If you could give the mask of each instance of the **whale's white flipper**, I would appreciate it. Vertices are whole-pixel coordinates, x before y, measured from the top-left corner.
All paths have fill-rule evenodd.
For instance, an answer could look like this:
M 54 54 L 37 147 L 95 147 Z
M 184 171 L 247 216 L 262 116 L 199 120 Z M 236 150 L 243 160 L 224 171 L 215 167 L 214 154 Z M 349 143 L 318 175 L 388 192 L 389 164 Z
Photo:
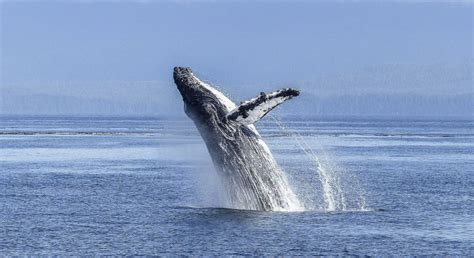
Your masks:
M 238 122 L 245 125 L 250 125 L 256 122 L 266 115 L 270 111 L 277 106 L 287 100 L 299 95 L 299 91 L 291 88 L 287 88 L 267 94 L 262 92 L 259 96 L 243 103 L 229 112 L 227 119 Z

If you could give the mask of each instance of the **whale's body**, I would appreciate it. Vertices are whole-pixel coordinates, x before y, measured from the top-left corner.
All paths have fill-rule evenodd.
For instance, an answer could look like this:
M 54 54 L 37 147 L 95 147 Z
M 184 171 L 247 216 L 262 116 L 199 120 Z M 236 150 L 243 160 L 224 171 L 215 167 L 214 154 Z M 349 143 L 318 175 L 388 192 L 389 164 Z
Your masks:
M 256 210 L 292 210 L 301 208 L 298 200 L 289 185 L 285 175 L 274 159 L 268 147 L 259 134 L 253 124 L 275 107 L 284 101 L 298 95 L 298 91 L 291 89 L 285 89 L 269 94 L 262 93 L 259 97 L 246 102 L 238 106 L 215 88 L 197 78 L 189 68 L 175 67 L 173 76 L 176 84 L 183 98 L 185 106 L 185 112 L 194 122 L 206 145 L 215 167 L 224 185 L 233 208 Z

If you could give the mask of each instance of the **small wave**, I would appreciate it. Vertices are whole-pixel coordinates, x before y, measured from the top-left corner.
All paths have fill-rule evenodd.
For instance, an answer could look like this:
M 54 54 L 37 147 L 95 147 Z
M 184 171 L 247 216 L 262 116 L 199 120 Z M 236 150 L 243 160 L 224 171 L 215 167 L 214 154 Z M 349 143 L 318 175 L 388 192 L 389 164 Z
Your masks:
M 357 133 L 349 132 L 351 133 L 341 132 L 333 132 L 329 133 L 321 132 L 302 132 L 294 131 L 303 136 L 322 136 L 345 137 L 364 137 L 397 138 L 455 138 L 459 137 L 470 138 L 474 137 L 474 134 L 468 134 L 470 133 L 462 134 L 457 134 L 435 133 L 420 134 L 416 133 Z M 263 133 L 266 138 L 268 138 L 292 137 L 291 133 L 280 133 L 268 131 Z
M 388 210 L 384 209 L 375 209 L 371 208 L 357 209 L 333 210 L 317 209 L 311 209 L 288 211 L 268 211 L 256 210 L 242 209 L 226 207 L 199 206 L 191 205 L 180 205 L 178 206 L 174 206 L 171 208 L 180 209 L 188 209 L 197 210 L 212 211 L 228 213 L 240 213 L 271 214 L 294 213 L 307 213 L 322 214 L 320 215 L 326 214 L 331 215 L 331 214 L 335 215 L 339 214 L 356 213 L 363 213 L 384 212 Z
M 46 131 L 40 132 L 19 131 L 14 131 L 12 132 L 0 132 L 0 135 L 119 135 L 140 134 L 149 134 L 152 132 L 44 132 Z
M 255 210 L 243 209 L 227 207 L 221 207 L 205 206 L 185 205 L 178 205 L 180 206 L 175 206 L 172 208 L 181 209 L 187 209 L 206 210 L 226 211 L 245 212 L 272 212 L 270 211 L 263 211 Z
M 228 207 L 223 207 L 205 206 L 185 205 L 180 205 L 178 206 L 174 206 L 174 208 L 181 209 L 192 209 L 207 210 L 226 211 L 245 212 L 266 213 L 287 213 L 300 212 L 304 212 L 308 210 L 276 210 L 270 211 L 260 210 L 244 209 Z

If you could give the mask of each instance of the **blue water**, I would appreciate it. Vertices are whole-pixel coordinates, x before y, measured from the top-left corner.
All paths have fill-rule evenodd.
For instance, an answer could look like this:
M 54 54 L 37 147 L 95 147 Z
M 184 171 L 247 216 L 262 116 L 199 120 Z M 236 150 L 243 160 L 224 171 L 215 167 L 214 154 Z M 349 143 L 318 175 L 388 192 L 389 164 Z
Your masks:
M 91 255 L 96 254 L 119 255 L 219 255 L 416 255 L 474 255 L 474 139 L 473 122 L 469 120 L 427 119 L 282 119 L 283 126 L 268 118 L 257 127 L 286 173 L 294 190 L 305 205 L 305 212 L 260 212 L 223 208 L 218 182 L 205 146 L 191 122 L 186 120 L 173 121 L 148 118 L 71 118 L 49 117 L 0 117 L 0 255 Z M 344 201 L 339 200 L 335 208 L 329 210 L 312 158 L 306 154 L 308 145 L 326 166 L 327 172 L 337 178 Z M 297 143 L 302 140 L 305 148 Z

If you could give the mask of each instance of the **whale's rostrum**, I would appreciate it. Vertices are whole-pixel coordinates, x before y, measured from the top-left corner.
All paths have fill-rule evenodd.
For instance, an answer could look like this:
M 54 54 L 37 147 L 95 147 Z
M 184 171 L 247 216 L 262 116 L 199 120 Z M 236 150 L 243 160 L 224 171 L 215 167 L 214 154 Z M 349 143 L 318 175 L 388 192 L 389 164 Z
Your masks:
M 194 122 L 206 145 L 214 165 L 228 195 L 232 208 L 269 211 L 274 210 L 287 211 L 301 209 L 301 205 L 291 188 L 284 173 L 276 162 L 267 146 L 253 124 L 263 117 L 274 108 L 286 100 L 299 95 L 299 91 L 292 89 L 284 89 L 268 94 L 262 93 L 257 97 L 245 102 L 238 106 L 218 90 L 196 77 L 190 68 L 180 67 L 175 67 L 173 75 L 175 83 L 183 98 L 185 112 Z

